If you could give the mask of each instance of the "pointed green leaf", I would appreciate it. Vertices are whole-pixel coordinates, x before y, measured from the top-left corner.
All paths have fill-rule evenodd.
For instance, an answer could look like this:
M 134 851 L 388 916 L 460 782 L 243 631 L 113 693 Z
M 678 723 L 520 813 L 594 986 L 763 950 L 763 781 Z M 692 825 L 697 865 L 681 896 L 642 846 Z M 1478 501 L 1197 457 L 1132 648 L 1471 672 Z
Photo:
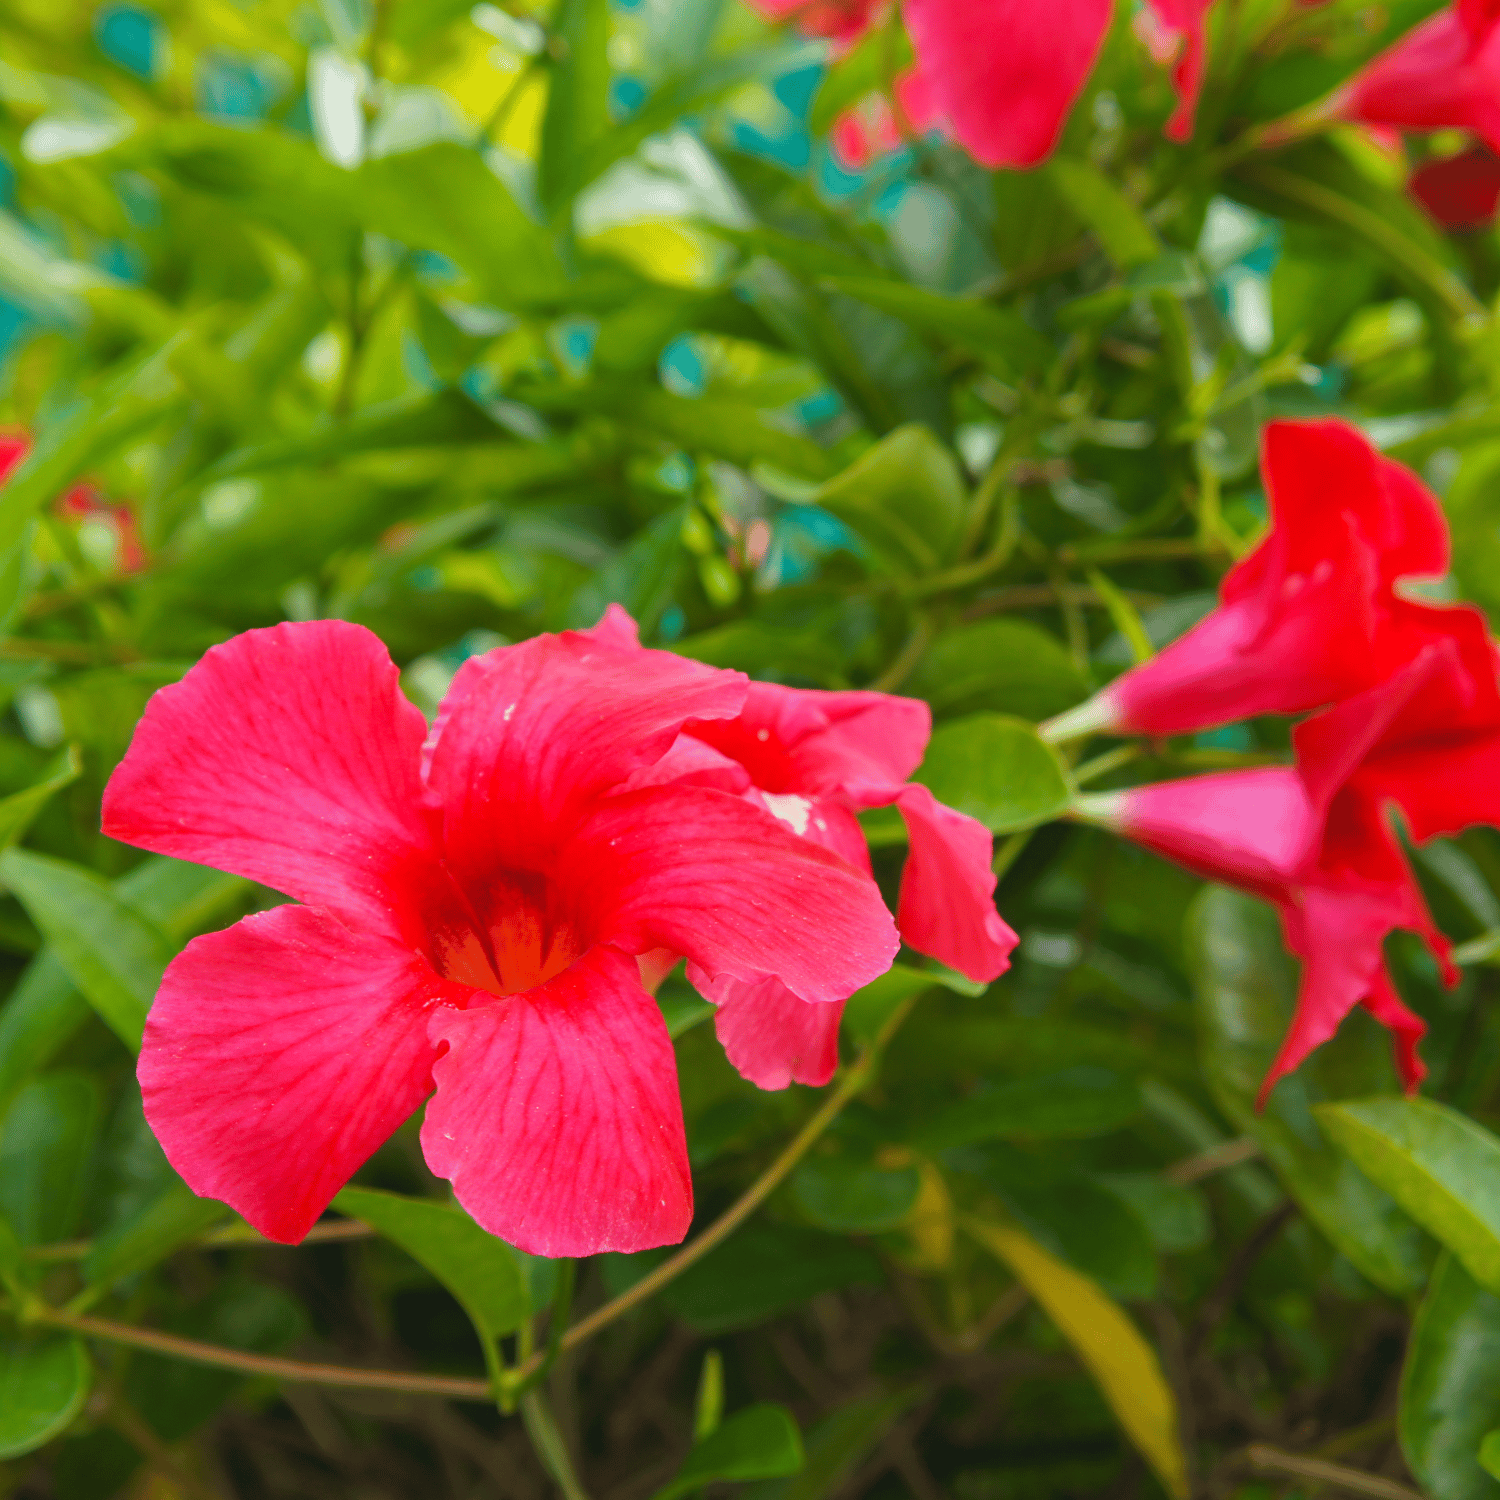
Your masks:
M 76 747 L 69 746 L 58 758 L 37 783 L 0 800 L 0 849 L 7 848 L 18 840 L 54 793 L 76 780 L 81 771 L 81 760 Z
M 90 1286 L 103 1290 L 158 1263 L 182 1245 L 229 1217 L 231 1211 L 222 1203 L 195 1195 L 183 1183 L 171 1186 L 133 1217 L 93 1242 L 83 1262 L 84 1279 Z
M 1325 1133 L 1383 1190 L 1461 1261 L 1471 1276 L 1489 1291 L 1500 1294 L 1500 1139 L 1466 1116 L 1432 1099 L 1378 1098 L 1317 1106 L 1314 1112 Z
M 14 848 L 0 856 L 0 878 L 11 888 L 55 951 L 61 964 L 102 1018 L 133 1051 L 139 1050 L 145 1019 L 175 945 L 162 930 L 125 901 L 110 885 L 91 871 L 70 862 Z

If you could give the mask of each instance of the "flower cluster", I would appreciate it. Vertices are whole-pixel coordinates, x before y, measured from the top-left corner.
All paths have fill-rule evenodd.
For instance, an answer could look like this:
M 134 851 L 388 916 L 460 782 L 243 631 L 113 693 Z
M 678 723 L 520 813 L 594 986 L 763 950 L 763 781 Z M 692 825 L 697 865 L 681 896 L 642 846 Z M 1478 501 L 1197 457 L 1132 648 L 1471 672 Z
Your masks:
M 1032 168 L 1050 157 L 1100 55 L 1115 11 L 1111 0 L 1066 0 L 1044 7 L 1025 0 L 906 0 L 901 12 L 916 60 L 892 83 L 891 100 L 874 95 L 843 115 L 833 130 L 833 147 L 848 166 L 860 168 L 913 132 L 942 129 L 985 167 Z M 1450 228 L 1476 228 L 1493 219 L 1500 186 L 1500 0 L 1457 0 L 1410 31 L 1311 112 L 1314 118 L 1349 121 L 1385 131 L 1463 130 L 1477 139 L 1470 150 L 1424 163 L 1412 175 L 1411 192 L 1438 220 Z M 1174 142 L 1191 139 L 1208 61 L 1207 30 L 1215 0 L 1147 0 L 1136 8 L 1132 29 L 1155 61 L 1168 70 L 1177 105 L 1163 129 Z M 890 4 L 869 0 L 753 0 L 762 14 L 774 19 L 793 18 L 807 34 L 827 37 L 842 51 L 890 16 Z
M 815 693 L 770 686 L 640 645 L 630 618 L 614 607 L 594 630 L 541 636 L 470 660 L 460 669 L 429 733 L 379 639 L 356 625 L 327 620 L 251 631 L 209 651 L 184 679 L 154 696 L 104 796 L 104 831 L 139 847 L 237 872 L 296 899 L 192 942 L 168 968 L 149 1018 L 138 1070 L 147 1117 L 173 1164 L 195 1192 L 224 1199 L 272 1239 L 298 1241 L 353 1172 L 426 1099 L 422 1151 L 479 1223 L 527 1251 L 554 1256 L 637 1250 L 683 1238 L 692 1216 L 692 1193 L 671 1041 L 650 989 L 680 959 L 711 1001 L 730 1060 L 762 1087 L 826 1081 L 834 1067 L 842 1001 L 889 968 L 899 938 L 982 981 L 998 976 L 1016 939 L 994 910 L 989 833 L 906 780 L 923 755 L 930 727 L 925 705 L 872 693 Z M 872 879 L 857 809 L 898 804 L 912 833 L 896 923 Z
M 1390 818 L 1394 808 L 1417 843 L 1480 823 L 1500 824 L 1500 659 L 1476 608 L 1435 606 L 1405 596 L 1402 581 L 1446 571 L 1449 539 L 1438 502 L 1408 470 L 1376 453 L 1355 428 L 1332 421 L 1273 423 L 1264 434 L 1263 473 L 1273 518 L 1268 536 L 1224 578 L 1218 607 L 1179 640 L 1044 729 L 1054 739 L 1094 731 L 1164 736 L 1203 730 L 1258 715 L 1311 713 L 1293 729 L 1294 765 L 1225 772 L 1082 799 L 1084 812 L 1208 878 L 1230 883 L 1276 904 L 1288 946 L 1305 964 L 1294 1020 L 1261 1094 L 1332 1035 L 1353 1006 L 1362 1005 L 1394 1032 L 1400 1076 L 1414 1090 L 1424 1073 L 1416 1048 L 1425 1026 L 1399 999 L 1384 965 L 1382 942 L 1398 927 L 1421 935 L 1450 983 L 1456 980 L 1444 938 L 1436 929 Z

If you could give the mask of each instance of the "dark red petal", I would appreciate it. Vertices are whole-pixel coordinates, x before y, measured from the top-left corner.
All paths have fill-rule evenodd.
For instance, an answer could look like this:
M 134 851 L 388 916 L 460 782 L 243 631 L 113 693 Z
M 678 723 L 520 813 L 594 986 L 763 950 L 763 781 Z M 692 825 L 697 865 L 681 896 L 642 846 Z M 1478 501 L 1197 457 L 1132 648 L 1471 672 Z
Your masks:
M 146 1117 L 172 1164 L 194 1192 L 226 1202 L 269 1238 L 291 1244 L 301 1239 L 342 1185 L 414 1110 L 432 1087 L 431 1068 L 437 1051 L 426 1035 L 429 1012 L 455 988 L 437 979 L 420 958 L 395 944 L 356 935 L 325 911 L 286 905 L 194 940 L 169 966 L 147 1021 L 138 1071 Z
M 433 1013 L 432 1039 L 448 1047 L 433 1069 L 438 1090 L 428 1106 L 420 1140 L 432 1171 L 450 1180 L 459 1200 L 481 1226 L 528 1253 L 556 1257 L 638 1251 L 682 1240 L 692 1220 L 692 1192 L 672 1046 L 659 1009 L 641 987 L 635 960 L 607 948 L 595 948 L 562 974 L 533 990 L 469 1009 Z

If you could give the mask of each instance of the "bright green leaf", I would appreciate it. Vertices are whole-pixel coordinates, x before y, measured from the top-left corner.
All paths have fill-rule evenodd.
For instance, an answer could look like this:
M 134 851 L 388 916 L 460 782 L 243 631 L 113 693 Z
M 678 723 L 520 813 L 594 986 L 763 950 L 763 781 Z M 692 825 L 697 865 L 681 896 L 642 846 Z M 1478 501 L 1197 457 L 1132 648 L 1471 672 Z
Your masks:
M 1314 1112 L 1325 1133 L 1386 1193 L 1460 1260 L 1471 1275 L 1489 1291 L 1500 1294 L 1500 1139 L 1466 1116 L 1432 1099 L 1378 1098 L 1317 1106 Z
M 1008 833 L 1030 828 L 1058 817 L 1069 806 L 1071 795 L 1067 774 L 1054 749 L 1040 740 L 1032 724 L 1007 716 L 987 712 L 952 721 L 936 728 L 923 762 L 913 778 L 927 786 L 938 800 L 978 820 L 995 833 Z
M 65 1430 L 81 1410 L 91 1385 L 92 1373 L 87 1353 L 81 1341 L 66 1335 L 47 1335 L 35 1338 L 7 1338 L 0 1341 L 0 1460 L 18 1457 L 40 1447 Z

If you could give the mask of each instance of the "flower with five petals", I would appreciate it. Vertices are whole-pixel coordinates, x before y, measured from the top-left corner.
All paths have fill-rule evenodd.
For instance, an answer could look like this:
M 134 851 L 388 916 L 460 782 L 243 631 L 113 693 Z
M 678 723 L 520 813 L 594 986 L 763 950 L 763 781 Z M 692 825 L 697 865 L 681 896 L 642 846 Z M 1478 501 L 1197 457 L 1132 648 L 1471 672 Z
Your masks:
M 138 1070 L 147 1118 L 173 1164 L 195 1192 L 225 1200 L 271 1239 L 298 1241 L 353 1172 L 426 1099 L 421 1148 L 479 1224 L 529 1252 L 557 1256 L 637 1250 L 683 1238 L 693 1205 L 673 1053 L 661 1013 L 642 986 L 637 956 L 665 948 L 715 979 L 775 977 L 805 1002 L 836 1001 L 886 970 L 898 944 L 893 924 L 870 878 L 736 795 L 680 783 L 626 785 L 672 747 L 685 723 L 731 718 L 743 709 L 747 680 L 663 652 L 620 649 L 581 633 L 543 636 L 472 659 L 459 671 L 430 735 L 379 639 L 357 625 L 330 620 L 251 631 L 211 650 L 182 680 L 155 695 L 104 795 L 104 831 L 141 848 L 234 871 L 296 899 L 194 941 L 169 965 L 148 1021 Z

